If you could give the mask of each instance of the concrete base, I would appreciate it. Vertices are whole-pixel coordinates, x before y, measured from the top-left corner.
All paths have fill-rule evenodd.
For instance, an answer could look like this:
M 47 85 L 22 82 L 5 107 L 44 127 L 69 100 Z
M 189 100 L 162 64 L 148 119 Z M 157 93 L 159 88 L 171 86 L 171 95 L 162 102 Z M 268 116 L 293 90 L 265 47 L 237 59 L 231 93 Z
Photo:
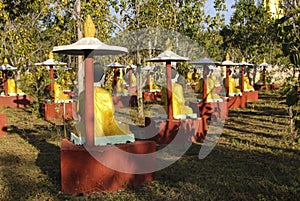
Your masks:
M 51 102 L 53 103 L 45 103 L 43 107 L 44 116 L 46 120 L 61 120 L 64 115 L 65 120 L 66 119 L 71 119 L 73 118 L 72 105 L 76 103 L 72 102 L 58 103 Z
M 258 100 L 258 91 L 252 91 L 250 92 L 243 92 L 243 96 L 246 96 L 246 101 L 249 102 L 257 102 Z
M 204 129 L 204 125 L 202 124 L 206 124 L 202 118 L 188 119 L 176 119 L 170 120 L 172 119 L 152 118 L 146 117 L 145 122 L 146 127 L 145 131 L 145 135 L 144 138 L 154 140 L 156 143 L 161 144 L 169 144 L 175 137 L 178 133 L 179 129 L 183 129 L 182 130 L 184 134 L 179 136 L 182 140 L 178 140 L 183 143 L 186 141 L 190 141 L 197 142 L 202 141 L 205 137 L 206 133 Z
M 18 95 L 16 96 L 0 96 L 0 107 L 3 108 L 13 108 L 26 107 L 30 105 L 30 96 L 28 95 Z
M 135 95 L 129 96 L 131 95 L 125 96 L 118 96 L 114 95 L 113 98 L 114 107 L 133 107 L 137 106 L 137 96 Z
M 242 108 L 246 108 L 247 106 L 247 101 L 246 96 L 235 96 L 233 97 L 229 97 L 229 99 L 227 101 L 228 110 L 233 109 Z
M 7 126 L 6 114 L 0 114 L 0 137 L 2 137 L 6 136 Z
M 116 147 L 127 152 L 137 154 L 143 154 L 154 153 L 150 163 L 155 168 L 155 159 L 156 144 L 152 141 L 140 141 L 132 143 L 112 146 L 97 146 L 91 147 L 87 150 L 82 146 L 77 146 L 66 139 L 63 139 L 61 146 L 61 189 L 63 193 L 74 194 L 82 193 L 87 194 L 104 191 L 114 191 L 132 186 L 134 186 L 154 180 L 154 173 L 138 174 L 132 174 L 124 173 L 108 168 L 93 157 L 101 157 L 101 159 L 111 161 L 123 166 L 129 167 L 133 171 L 143 166 L 145 164 L 138 163 L 130 158 L 116 152 L 114 148 Z

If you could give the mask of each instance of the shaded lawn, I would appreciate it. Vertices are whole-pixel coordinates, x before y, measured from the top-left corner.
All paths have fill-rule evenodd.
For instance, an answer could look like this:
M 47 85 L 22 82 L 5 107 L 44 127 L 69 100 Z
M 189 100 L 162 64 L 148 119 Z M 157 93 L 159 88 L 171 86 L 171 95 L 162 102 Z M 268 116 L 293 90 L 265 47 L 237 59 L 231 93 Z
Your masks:
M 300 143 L 291 139 L 288 132 L 288 120 L 285 106 L 282 98 L 275 93 L 261 93 L 259 102 L 250 104 L 248 108 L 230 111 L 230 116 L 226 121 L 225 127 L 218 144 L 209 156 L 202 160 L 197 159 L 201 145 L 193 145 L 183 157 L 174 164 L 156 173 L 155 181 L 139 186 L 110 193 L 104 192 L 91 195 L 65 195 L 60 192 L 60 166 L 59 162 L 60 144 L 63 134 L 63 127 L 46 121 L 27 111 L 20 109 L 11 110 L 3 108 L 0 112 L 8 115 L 9 132 L 7 136 L 0 138 L 0 200 L 300 200 Z

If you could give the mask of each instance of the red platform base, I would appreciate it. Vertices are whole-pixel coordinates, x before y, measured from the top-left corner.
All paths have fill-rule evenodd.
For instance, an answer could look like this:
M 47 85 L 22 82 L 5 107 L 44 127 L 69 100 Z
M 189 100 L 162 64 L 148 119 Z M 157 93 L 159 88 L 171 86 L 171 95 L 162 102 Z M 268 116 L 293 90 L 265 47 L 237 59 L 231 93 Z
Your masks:
M 161 97 L 161 92 L 144 92 L 143 95 L 144 101 L 148 101 L 151 102 L 156 101 L 160 101 Z
M 154 180 L 154 172 L 142 174 L 134 174 L 124 173 L 108 168 L 93 157 L 93 156 L 102 158 L 100 159 L 112 161 L 119 165 L 128 167 L 133 172 L 137 169 L 141 168 L 144 164 L 138 163 L 130 158 L 123 155 L 115 151 L 112 147 L 116 147 L 126 152 L 137 154 L 144 154 L 153 153 L 150 163 L 155 168 L 155 159 L 156 144 L 152 141 L 137 141 L 133 143 L 111 146 L 110 145 L 104 146 L 96 146 L 88 149 L 88 151 L 82 146 L 76 146 L 67 139 L 63 139 L 61 147 L 61 187 L 63 193 L 72 194 L 84 193 L 87 194 L 104 191 L 113 191 L 126 188 L 131 186 L 135 186 L 147 182 Z
M 65 119 L 70 119 L 73 117 L 72 114 L 72 105 L 76 103 L 72 102 L 64 103 L 57 103 L 51 102 L 53 103 L 45 103 L 44 106 L 44 116 L 46 120 L 60 120 L 64 116 Z
M 145 122 L 146 127 L 145 134 L 144 138 L 153 140 L 159 144 L 168 144 L 173 141 L 174 137 L 179 137 L 179 142 L 191 141 L 196 142 L 202 141 L 205 137 L 205 131 L 204 126 L 205 122 L 202 118 L 190 119 L 172 119 L 174 120 L 169 119 L 153 118 L 146 117 Z M 180 129 L 180 136 L 177 135 Z
M 247 101 L 246 96 L 235 96 L 233 97 L 229 97 L 229 99 L 227 101 L 228 110 L 233 109 L 242 108 L 246 108 L 247 106 Z
M 21 96 L 0 96 L 0 107 L 3 108 L 13 108 L 26 107 L 30 105 L 30 96 L 28 95 L 23 95 Z
M 0 137 L 6 136 L 7 126 L 6 114 L 0 114 Z
M 256 84 L 254 86 L 255 90 L 275 90 L 276 86 L 275 88 L 275 84 L 264 85 L 260 85 Z
M 246 96 L 246 101 L 249 102 L 257 102 L 258 100 L 258 91 L 252 91 L 250 92 L 243 92 L 243 96 Z
M 137 97 L 136 95 L 128 96 L 118 96 L 114 95 L 113 98 L 113 102 L 115 107 L 132 107 L 137 106 Z
M 201 117 L 203 118 L 204 116 L 207 120 L 208 119 L 214 118 L 212 119 L 227 118 L 228 116 L 228 110 L 227 101 L 224 100 L 223 102 L 190 102 L 190 105 L 189 105 L 193 110 L 195 112 Z

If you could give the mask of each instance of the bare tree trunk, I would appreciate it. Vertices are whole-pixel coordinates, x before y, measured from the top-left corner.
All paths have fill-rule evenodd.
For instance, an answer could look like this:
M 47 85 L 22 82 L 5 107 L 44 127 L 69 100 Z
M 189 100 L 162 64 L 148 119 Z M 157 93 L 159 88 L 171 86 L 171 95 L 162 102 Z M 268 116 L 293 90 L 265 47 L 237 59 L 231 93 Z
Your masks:
M 139 46 L 140 42 L 139 41 L 139 33 L 137 30 L 136 35 L 136 53 L 137 71 L 137 94 L 138 112 L 138 118 L 139 122 L 144 122 L 144 106 L 142 90 L 142 84 L 141 67 L 141 59 L 139 51 L 140 47 Z M 139 14 L 139 5 L 136 5 L 136 15 L 138 16 Z M 138 30 L 139 28 L 139 21 L 137 17 L 137 19 L 136 23 Z
M 83 58 L 82 56 L 78 56 L 78 96 L 84 89 L 84 69 Z M 77 32 L 78 40 L 80 40 L 83 36 L 82 26 L 81 15 L 81 0 L 76 0 L 75 5 L 75 9 L 77 21 Z
M 295 118 L 294 118 L 295 116 L 293 110 L 293 106 L 289 106 L 288 111 L 290 119 L 290 131 L 292 136 L 294 136 L 295 132 Z

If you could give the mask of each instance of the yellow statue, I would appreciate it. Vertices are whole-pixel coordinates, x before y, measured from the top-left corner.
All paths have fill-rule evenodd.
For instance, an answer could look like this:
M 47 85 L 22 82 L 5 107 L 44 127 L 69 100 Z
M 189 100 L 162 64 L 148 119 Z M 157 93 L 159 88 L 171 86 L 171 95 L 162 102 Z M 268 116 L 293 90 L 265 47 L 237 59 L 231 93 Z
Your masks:
M 211 102 L 222 101 L 221 97 L 218 95 L 219 91 L 220 86 L 221 87 L 220 83 L 217 79 L 215 75 L 213 74 L 214 68 L 214 66 L 205 66 L 203 69 L 203 75 L 206 76 L 207 76 L 206 82 L 207 84 L 206 88 L 207 96 L 207 102 Z M 201 93 L 196 97 L 199 99 L 203 99 L 203 78 L 201 78 L 198 82 L 195 88 L 197 93 Z
M 177 80 L 179 75 L 178 75 L 176 71 L 172 70 L 172 91 L 173 115 L 175 119 L 183 118 L 181 117 L 184 115 L 194 114 L 192 108 L 189 107 L 185 105 L 185 100 L 184 95 L 183 88 L 180 84 L 176 83 Z M 167 89 L 164 88 L 163 90 L 162 97 L 162 101 L 166 107 L 167 105 Z
M 9 78 L 7 79 L 8 89 L 8 94 L 21 94 L 24 92 L 18 88 L 17 87 L 15 83 L 15 80 L 13 78 Z
M 158 90 L 161 88 L 159 86 L 155 84 L 155 81 L 153 76 L 151 76 L 150 79 L 150 91 L 154 90 Z
M 11 94 L 23 94 L 23 91 L 19 89 L 16 85 L 15 80 L 13 78 L 13 73 L 10 71 L 9 70 L 7 77 L 8 75 L 7 82 L 8 88 L 8 92 L 6 93 Z
M 197 82 L 198 81 L 200 77 L 199 73 L 197 73 L 197 69 L 194 68 L 194 71 L 192 75 L 192 82 Z
M 94 87 L 94 136 L 97 137 L 109 136 L 124 135 L 131 134 L 131 132 L 128 125 L 119 123 L 115 120 L 114 115 L 115 109 L 114 111 L 114 106 L 111 93 L 104 89 L 100 87 Z M 79 97 L 79 104 L 77 109 L 80 116 L 80 121 L 76 125 L 77 135 L 83 137 L 85 136 L 84 110 L 84 92 L 82 92 Z M 100 77 L 102 78 L 105 70 L 103 70 Z
M 254 87 L 250 84 L 250 81 L 247 75 L 246 74 L 245 72 L 244 81 L 244 90 L 245 92 L 254 91 Z M 241 82 L 241 77 L 240 79 L 240 84 Z
M 131 133 L 129 129 L 128 125 L 122 124 L 117 123 L 117 122 L 114 118 L 114 107 L 111 94 L 106 90 L 100 87 L 94 87 L 94 118 L 94 123 L 95 135 L 96 137 L 103 136 L 122 135 Z
M 192 75 L 189 71 L 187 74 L 187 83 L 192 83 L 193 82 L 192 77 Z
M 229 96 L 240 96 L 242 95 L 241 90 L 236 87 L 236 83 L 234 78 L 232 77 L 231 76 L 232 71 L 230 69 L 229 71 Z
M 54 82 L 54 97 L 55 101 L 56 101 L 70 100 L 71 99 L 68 95 L 64 93 L 61 85 L 56 82 Z
M 122 70 L 118 71 L 120 72 L 120 74 L 118 78 L 117 79 L 117 85 L 116 83 L 117 93 L 120 94 L 128 94 L 128 90 L 125 89 L 126 83 L 124 79 L 123 78 L 123 72 Z

